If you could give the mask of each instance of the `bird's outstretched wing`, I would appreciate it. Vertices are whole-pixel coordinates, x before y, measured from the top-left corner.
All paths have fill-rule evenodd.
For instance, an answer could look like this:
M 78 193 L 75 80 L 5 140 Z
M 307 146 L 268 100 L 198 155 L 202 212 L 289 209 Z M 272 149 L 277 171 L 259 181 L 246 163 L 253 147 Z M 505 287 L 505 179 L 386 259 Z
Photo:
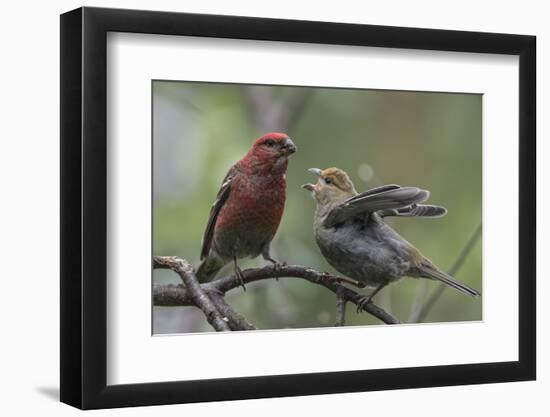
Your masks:
M 445 207 L 434 205 L 414 204 L 407 207 L 401 208 L 387 209 L 377 212 L 380 216 L 385 217 L 393 216 L 400 217 L 441 217 L 448 213 Z
M 369 190 L 365 192 L 352 197 L 346 200 L 338 206 L 333 208 L 323 223 L 324 227 L 331 227 L 346 220 L 359 215 L 364 216 L 374 212 L 396 209 L 402 209 L 423 202 L 429 198 L 429 192 L 415 187 L 401 187 L 397 185 L 388 185 Z
M 381 192 L 393 190 L 403 188 L 399 185 L 395 184 L 387 184 L 389 185 L 385 185 L 372 188 L 356 196 L 352 197 L 352 199 L 360 196 L 363 197 L 381 193 Z
M 207 224 L 203 235 L 201 253 L 200 259 L 202 260 L 207 257 L 210 251 L 216 223 L 219 213 L 224 204 L 227 200 L 230 194 L 232 181 L 238 169 L 235 164 L 229 171 L 225 177 L 214 201 L 211 208 Z

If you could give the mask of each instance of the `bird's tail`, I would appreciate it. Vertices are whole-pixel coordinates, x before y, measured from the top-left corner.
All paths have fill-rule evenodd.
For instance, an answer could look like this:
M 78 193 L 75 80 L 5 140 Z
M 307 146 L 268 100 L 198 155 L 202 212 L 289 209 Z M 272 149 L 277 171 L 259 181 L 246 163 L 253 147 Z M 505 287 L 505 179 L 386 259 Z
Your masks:
M 206 282 L 211 281 L 225 264 L 223 260 L 216 256 L 207 256 L 201 263 L 196 271 L 196 275 L 200 283 L 201 282 Z
M 479 296 L 482 294 L 474 289 L 458 281 L 451 276 L 441 271 L 434 266 L 430 264 L 423 264 L 420 269 L 423 277 L 437 280 L 468 295 L 475 297 Z

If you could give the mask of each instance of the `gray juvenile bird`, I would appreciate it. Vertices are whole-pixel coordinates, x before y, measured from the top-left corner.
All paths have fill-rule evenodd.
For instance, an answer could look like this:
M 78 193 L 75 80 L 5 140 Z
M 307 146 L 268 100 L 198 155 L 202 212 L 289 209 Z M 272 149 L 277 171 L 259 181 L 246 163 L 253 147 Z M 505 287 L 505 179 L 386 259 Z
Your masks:
M 339 272 L 368 286 L 376 287 L 372 294 L 361 301 L 358 310 L 367 303 L 385 286 L 400 279 L 405 276 L 438 280 L 470 296 L 480 296 L 479 292 L 462 283 L 440 270 L 416 248 L 382 220 L 388 216 L 410 216 L 438 217 L 446 214 L 446 209 L 439 206 L 419 204 L 429 199 L 429 192 L 415 187 L 402 187 L 392 184 L 375 188 L 359 194 L 355 189 L 347 173 L 337 168 L 330 168 L 323 170 L 313 168 L 308 170 L 318 176 L 317 184 L 304 184 L 303 188 L 309 190 L 317 203 L 314 218 L 315 239 L 324 257 Z

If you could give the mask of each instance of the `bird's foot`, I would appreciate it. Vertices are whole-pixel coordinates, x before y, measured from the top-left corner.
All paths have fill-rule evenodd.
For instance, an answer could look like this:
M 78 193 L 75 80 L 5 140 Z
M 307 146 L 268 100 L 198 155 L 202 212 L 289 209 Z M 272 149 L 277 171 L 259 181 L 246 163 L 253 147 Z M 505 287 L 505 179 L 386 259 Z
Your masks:
M 371 302 L 372 300 L 372 295 L 368 295 L 370 296 L 362 297 L 357 303 L 357 313 L 360 313 L 363 309 L 364 311 L 365 306 Z
M 379 284 L 373 292 L 367 297 L 362 297 L 357 304 L 357 313 L 358 313 L 365 308 L 365 306 L 371 302 L 373 297 L 384 288 L 389 283 L 385 282 L 382 282 L 384 283 Z
M 235 268 L 235 274 L 239 282 L 239 284 L 243 289 L 246 293 L 246 287 L 244 281 L 244 277 L 241 269 L 237 266 Z
M 286 261 L 280 262 L 274 259 L 270 258 L 266 259 L 273 264 L 274 279 L 275 277 L 276 281 L 278 281 L 281 273 L 281 269 L 287 266 L 288 265 Z
M 343 283 L 347 283 L 351 285 L 355 286 L 359 288 L 365 288 L 366 285 L 359 281 L 354 280 L 350 278 L 339 276 L 334 276 L 327 272 L 323 272 L 322 275 L 330 280 L 334 281 L 340 284 Z

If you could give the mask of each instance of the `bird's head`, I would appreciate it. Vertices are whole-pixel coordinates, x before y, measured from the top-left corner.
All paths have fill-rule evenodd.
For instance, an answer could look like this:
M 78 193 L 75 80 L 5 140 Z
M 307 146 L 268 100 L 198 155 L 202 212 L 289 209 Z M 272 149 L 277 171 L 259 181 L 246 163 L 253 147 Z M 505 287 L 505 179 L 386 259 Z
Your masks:
M 307 170 L 318 177 L 317 184 L 308 183 L 301 187 L 311 192 L 313 197 L 319 204 L 324 205 L 330 203 L 339 203 L 352 196 L 356 195 L 357 193 L 351 180 L 346 172 L 338 168 L 333 167 L 322 170 L 318 168 L 312 168 Z
M 270 170 L 275 169 L 286 171 L 286 166 L 289 156 L 296 152 L 296 147 L 294 143 L 287 134 L 282 133 L 272 132 L 261 137 L 256 140 L 244 159 L 253 167 L 259 169 L 266 169 Z

